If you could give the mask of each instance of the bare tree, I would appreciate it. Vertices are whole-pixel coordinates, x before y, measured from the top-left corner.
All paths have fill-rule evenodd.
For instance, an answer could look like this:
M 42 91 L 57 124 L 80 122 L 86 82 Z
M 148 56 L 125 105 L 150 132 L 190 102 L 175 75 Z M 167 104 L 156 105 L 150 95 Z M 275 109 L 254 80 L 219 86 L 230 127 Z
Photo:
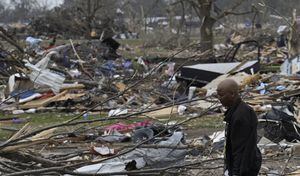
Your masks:
M 213 27 L 216 22 L 221 19 L 228 15 L 241 15 L 248 14 L 253 12 L 253 11 L 252 7 L 249 11 L 243 12 L 233 12 L 246 0 L 239 0 L 231 7 L 227 9 L 223 9 L 219 8 L 215 2 L 215 0 L 188 0 L 189 3 L 193 8 L 197 15 L 201 21 L 200 33 L 201 43 L 202 41 L 201 50 L 204 51 L 210 50 L 212 55 L 213 53 Z
M 64 8 L 69 9 L 69 13 L 72 13 L 72 15 L 75 21 L 77 21 L 77 25 L 85 30 L 85 35 L 88 37 L 91 33 L 93 29 L 98 28 L 102 28 L 102 25 L 105 25 L 107 29 L 111 28 L 112 24 L 113 24 L 116 12 L 116 2 L 118 1 L 113 0 L 109 1 L 105 0 L 65 0 L 62 6 Z
M 14 20 L 17 21 L 28 21 L 31 17 L 30 15 L 33 10 L 38 8 L 38 4 L 37 0 L 11 0 L 10 3 L 14 8 L 14 12 L 13 14 L 15 18 Z

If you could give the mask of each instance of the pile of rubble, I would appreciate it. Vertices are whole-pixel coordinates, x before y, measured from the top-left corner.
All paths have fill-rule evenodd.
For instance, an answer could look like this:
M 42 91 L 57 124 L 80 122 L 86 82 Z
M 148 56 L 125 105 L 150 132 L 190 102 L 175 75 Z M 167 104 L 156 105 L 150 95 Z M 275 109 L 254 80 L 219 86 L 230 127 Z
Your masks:
M 135 107 L 144 105 L 152 102 L 166 101 L 169 97 L 163 95 L 168 92 L 161 90 L 161 86 L 155 86 L 155 82 L 151 83 L 155 89 L 155 94 L 149 90 L 154 89 L 142 84 L 143 90 L 133 86 L 137 80 L 144 79 L 143 81 L 147 82 L 147 77 L 159 74 L 168 67 L 168 65 L 159 63 L 151 65 L 141 57 L 136 59 L 128 59 L 118 55 L 116 51 L 120 44 L 112 39 L 108 39 L 101 41 L 89 41 L 74 45 L 72 41 L 68 44 L 52 47 L 45 50 L 40 47 L 38 39 L 31 38 L 27 40 L 29 45 L 26 53 L 33 53 L 36 55 L 27 55 L 23 58 L 20 69 L 16 63 L 7 62 L 7 58 L 2 58 L 4 62 L 2 76 L 6 77 L 7 83 L 3 85 L 2 96 L 1 110 L 15 114 L 23 113 L 28 111 L 32 112 L 48 110 L 77 110 L 81 112 L 98 103 L 102 103 L 101 110 L 98 108 L 92 110 L 97 111 L 101 111 L 119 107 L 125 109 L 129 107 Z M 116 95 L 116 99 L 112 99 L 106 102 L 101 101 Z M 122 92 L 127 94 L 122 97 L 118 94 Z M 168 72 L 174 72 L 173 68 L 168 68 Z M 159 85 L 161 80 L 157 80 L 157 84 Z M 13 71 L 19 68 L 19 72 Z M 131 90 L 127 89 L 131 86 Z
M 52 111 L 79 112 L 74 118 L 59 124 L 54 124 L 38 129 L 34 129 L 27 123 L 7 140 L 0 144 L 0 173 L 8 175 L 23 175 L 40 174 L 55 175 L 59 174 L 72 175 L 93 175 L 97 174 L 112 175 L 162 175 L 163 173 L 194 174 L 194 169 L 206 175 L 222 173 L 222 152 L 224 144 L 224 132 L 217 132 L 210 136 L 200 136 L 194 139 L 189 138 L 184 132 L 186 123 L 208 114 L 213 115 L 218 115 L 224 110 L 220 105 L 215 95 L 216 87 L 220 81 L 226 78 L 232 78 L 239 83 L 242 96 L 248 104 L 252 106 L 259 116 L 259 132 L 260 138 L 259 145 L 264 155 L 264 162 L 261 172 L 266 174 L 270 173 L 277 174 L 277 169 L 268 165 L 268 160 L 273 157 L 280 156 L 288 160 L 281 169 L 279 174 L 290 173 L 299 169 L 297 159 L 299 155 L 300 125 L 298 96 L 300 92 L 299 78 L 285 70 L 292 67 L 291 73 L 297 73 L 297 69 L 293 63 L 287 62 L 282 65 L 282 73 L 260 73 L 260 66 L 269 56 L 271 61 L 277 62 L 278 57 L 274 55 L 262 55 L 249 47 L 243 49 L 258 56 L 255 60 L 223 63 L 210 63 L 185 66 L 180 66 L 172 61 L 174 55 L 160 62 L 151 62 L 142 57 L 131 59 L 121 56 L 117 51 L 119 43 L 112 39 L 88 41 L 74 44 L 71 39 L 67 44 L 58 46 L 50 45 L 46 48 L 42 48 L 40 44 L 41 40 L 33 38 L 27 38 L 27 47 L 24 54 L 17 58 L 12 52 L 2 51 L 0 56 L 2 81 L 0 111 L 14 114 L 46 112 Z M 126 120 L 134 118 L 140 118 L 139 121 L 124 123 L 120 120 Z M 294 159 L 296 164 L 292 166 L 287 163 Z M 88 118 L 90 115 L 100 115 L 96 118 Z M 234 61 L 235 54 L 227 61 Z M 262 53 L 267 52 L 265 47 Z

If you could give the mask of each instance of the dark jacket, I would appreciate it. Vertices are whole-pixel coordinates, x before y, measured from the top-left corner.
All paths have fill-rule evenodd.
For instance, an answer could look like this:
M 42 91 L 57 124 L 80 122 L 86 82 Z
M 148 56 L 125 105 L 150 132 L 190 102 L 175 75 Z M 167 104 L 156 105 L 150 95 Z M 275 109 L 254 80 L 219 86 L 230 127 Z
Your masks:
M 226 123 L 226 137 L 225 158 L 225 162 L 226 168 L 229 172 L 229 175 L 252 176 L 257 176 L 260 168 L 262 159 L 261 154 L 257 146 L 257 117 L 253 109 L 240 99 L 230 108 L 226 111 L 224 120 Z

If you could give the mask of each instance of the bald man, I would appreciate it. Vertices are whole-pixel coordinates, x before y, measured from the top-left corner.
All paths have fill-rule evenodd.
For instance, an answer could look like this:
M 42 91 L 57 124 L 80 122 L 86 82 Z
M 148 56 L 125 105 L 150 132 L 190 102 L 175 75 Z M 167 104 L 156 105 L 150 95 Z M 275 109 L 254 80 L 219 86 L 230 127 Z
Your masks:
M 239 90 L 238 84 L 234 80 L 230 79 L 226 79 L 218 85 L 217 90 L 218 98 L 223 106 L 227 109 L 224 120 L 226 122 L 225 135 L 226 139 L 225 154 L 225 168 L 228 172 L 229 176 L 257 176 L 259 172 L 262 158 L 259 150 L 257 147 L 257 117 L 253 109 L 240 99 L 238 88 Z

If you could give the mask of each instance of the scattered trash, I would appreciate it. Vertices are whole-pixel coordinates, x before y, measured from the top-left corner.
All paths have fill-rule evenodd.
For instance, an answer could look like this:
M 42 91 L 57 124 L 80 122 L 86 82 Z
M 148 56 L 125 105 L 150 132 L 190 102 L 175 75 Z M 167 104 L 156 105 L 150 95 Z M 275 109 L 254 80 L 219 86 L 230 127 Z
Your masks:
M 94 146 L 92 149 L 94 151 L 99 154 L 104 156 L 111 155 L 115 154 L 115 150 L 113 149 L 111 149 L 105 146 L 97 147 Z
M 108 114 L 109 117 L 123 115 L 128 113 L 128 110 L 126 109 L 121 110 L 123 109 L 117 109 L 115 110 L 110 110 Z
M 134 143 L 139 143 L 143 141 L 149 140 L 153 138 L 154 134 L 153 130 L 149 128 L 141 128 L 134 130 L 132 135 L 132 139 Z
M 18 114 L 22 114 L 26 112 L 23 110 L 14 110 L 13 109 L 12 114 L 17 115 Z
M 273 107 L 272 110 L 261 116 L 259 120 L 260 124 L 263 128 L 265 130 L 265 134 L 266 138 L 267 138 L 274 142 L 279 142 L 284 139 L 290 142 L 295 142 L 300 141 L 300 126 L 294 117 L 292 112 L 289 110 L 293 110 L 291 107 L 287 106 L 280 106 L 279 109 Z
M 179 105 L 178 108 L 178 113 L 179 115 L 183 115 L 187 108 L 187 107 L 183 105 Z
M 213 34 L 219 33 L 227 39 L 226 43 L 214 43 L 212 53 L 203 51 L 197 46 L 185 48 L 173 47 L 163 47 L 163 42 L 156 44 L 144 41 L 133 46 L 128 44 L 126 39 L 134 40 L 144 36 L 123 28 L 123 9 L 117 8 L 118 19 L 108 20 L 121 26 L 115 27 L 101 19 L 101 25 L 108 26 L 101 31 L 102 27 L 96 25 L 98 16 L 89 18 L 91 24 L 82 23 L 79 19 L 81 8 L 74 8 L 80 12 L 72 18 L 76 19 L 76 28 L 72 33 L 80 33 L 83 26 L 91 39 L 87 40 L 79 38 L 68 40 L 72 35 L 61 36 L 57 33 L 70 33 L 63 28 L 54 27 L 49 22 L 32 20 L 30 25 L 37 25 L 32 30 L 40 28 L 55 29 L 55 34 L 48 35 L 34 31 L 37 36 L 22 36 L 22 41 L 26 43 L 25 49 L 20 48 L 16 50 L 6 49 L 6 45 L 0 46 L 0 110 L 3 116 L 0 120 L 0 129 L 12 134 L 7 139 L 0 142 L 1 175 L 23 172 L 15 175 L 48 174 L 72 174 L 105 174 L 131 171 L 142 172 L 144 168 L 151 175 L 153 170 L 158 169 L 155 174 L 164 174 L 159 169 L 169 167 L 170 174 L 178 175 L 182 171 L 191 176 L 189 166 L 205 170 L 219 170 L 223 173 L 223 152 L 225 140 L 225 131 L 217 131 L 221 125 L 215 128 L 217 122 L 205 122 L 214 128 L 206 133 L 206 127 L 199 129 L 198 125 L 204 125 L 198 118 L 209 114 L 216 118 L 226 109 L 220 108 L 216 95 L 217 84 L 221 81 L 228 78 L 235 80 L 239 85 L 241 97 L 256 111 L 260 118 L 258 122 L 259 146 L 266 161 L 278 157 L 286 158 L 299 155 L 300 127 L 300 83 L 300 64 L 299 53 L 290 54 L 289 42 L 290 30 L 288 26 L 275 26 L 270 35 L 268 31 L 257 36 L 255 30 L 269 30 L 256 19 L 251 20 L 247 19 L 241 24 L 235 24 L 242 30 L 229 32 L 225 25 L 217 26 Z M 287 169 L 263 165 L 261 174 L 266 175 L 284 175 L 285 171 L 299 173 L 299 166 L 288 166 L 293 157 L 281 162 L 282 166 L 286 165 Z M 47 124 L 51 117 L 43 125 L 36 127 L 34 118 L 39 118 L 40 113 L 51 114 L 60 117 L 59 112 L 75 117 L 56 124 Z M 164 17 L 158 18 L 150 17 L 154 19 L 145 18 L 145 35 L 154 33 L 156 24 L 164 28 L 171 26 Z M 171 28 L 172 35 L 188 37 L 187 31 Z M 15 37 L 10 34 L 6 36 L 5 29 L 1 24 L 0 37 L 4 40 Z M 71 168 L 45 171 L 48 167 L 59 168 L 63 165 L 74 165 Z M 196 21 L 187 16 L 183 22 L 193 26 Z M 180 44 L 171 37 L 167 42 L 172 45 Z M 53 10 L 70 18 L 69 12 Z M 209 173 L 203 172 L 204 175 L 221 175 L 221 173 Z M 180 16 L 173 18 L 175 25 Z M 217 7 L 212 13 L 220 13 Z M 154 46 L 154 52 L 150 47 L 148 52 L 148 45 Z M 116 175 L 136 175 L 122 173 Z M 249 37 L 251 41 L 242 41 Z M 242 31 L 247 30 L 246 36 Z M 201 163 L 194 166 L 194 162 Z M 257 46 L 248 45 L 253 43 Z

